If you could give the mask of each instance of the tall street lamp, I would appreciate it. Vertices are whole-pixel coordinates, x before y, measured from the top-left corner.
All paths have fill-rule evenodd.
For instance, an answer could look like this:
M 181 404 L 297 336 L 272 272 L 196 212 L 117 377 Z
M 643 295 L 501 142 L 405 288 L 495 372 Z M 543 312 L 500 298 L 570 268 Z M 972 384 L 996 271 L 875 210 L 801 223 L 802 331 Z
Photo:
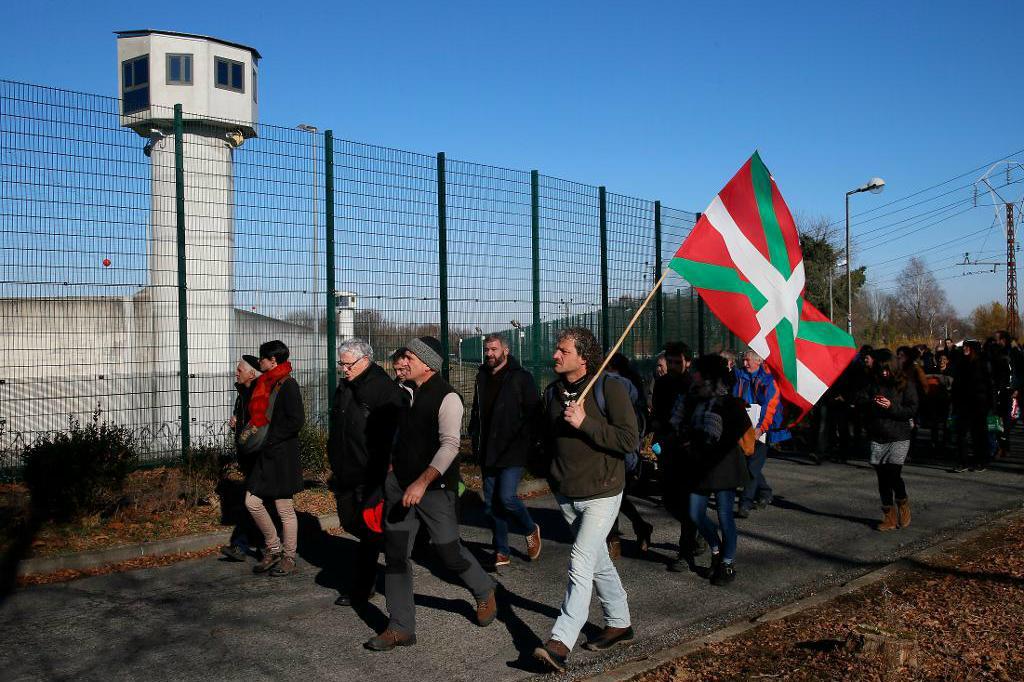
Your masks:
M 858 188 L 846 192 L 845 199 L 846 214 L 845 265 L 847 285 L 847 333 L 853 336 L 852 309 L 852 294 L 850 236 L 850 216 L 849 201 L 852 194 L 867 192 L 875 194 L 881 193 L 886 183 L 882 178 L 874 177 L 866 184 Z

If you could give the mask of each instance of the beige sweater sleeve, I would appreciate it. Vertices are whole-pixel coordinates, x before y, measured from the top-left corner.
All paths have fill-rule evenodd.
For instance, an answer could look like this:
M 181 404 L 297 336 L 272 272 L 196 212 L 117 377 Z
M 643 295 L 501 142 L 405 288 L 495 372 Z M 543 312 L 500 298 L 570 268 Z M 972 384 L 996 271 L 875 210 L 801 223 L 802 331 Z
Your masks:
M 464 410 L 463 403 L 457 394 L 449 393 L 442 401 L 439 411 L 439 434 L 440 446 L 429 465 L 443 475 L 458 455 L 460 444 L 461 428 Z

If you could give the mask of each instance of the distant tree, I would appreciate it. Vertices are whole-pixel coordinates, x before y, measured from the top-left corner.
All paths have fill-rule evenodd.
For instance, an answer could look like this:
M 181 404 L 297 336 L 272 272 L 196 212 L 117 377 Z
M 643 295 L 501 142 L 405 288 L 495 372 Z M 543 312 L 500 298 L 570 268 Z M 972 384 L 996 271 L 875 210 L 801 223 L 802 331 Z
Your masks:
M 847 307 L 847 294 L 845 267 L 837 267 L 837 262 L 844 258 L 844 246 L 838 244 L 836 228 L 826 216 L 807 216 L 798 214 L 795 219 L 797 225 L 804 262 L 807 300 L 825 315 L 830 315 L 829 282 L 831 278 L 833 319 L 844 329 Z M 853 296 L 855 302 L 866 282 L 865 267 L 853 269 L 850 277 Z
M 978 306 L 969 314 L 968 319 L 973 336 L 983 340 L 998 330 L 1006 327 L 1006 309 L 1004 305 L 996 300 L 992 302 Z
M 894 321 L 899 325 L 900 337 L 910 339 L 935 339 L 955 316 L 944 290 L 921 259 L 913 257 L 898 275 L 894 294 Z

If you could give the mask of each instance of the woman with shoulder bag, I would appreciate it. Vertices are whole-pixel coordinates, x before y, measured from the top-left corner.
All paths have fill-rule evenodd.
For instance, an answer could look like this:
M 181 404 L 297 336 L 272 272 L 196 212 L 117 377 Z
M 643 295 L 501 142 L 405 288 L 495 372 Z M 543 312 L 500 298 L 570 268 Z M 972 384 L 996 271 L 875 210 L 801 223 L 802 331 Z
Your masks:
M 731 395 L 732 374 L 729 370 L 726 359 L 718 355 L 704 355 L 696 360 L 691 367 L 693 385 L 688 396 L 684 422 L 687 426 L 684 438 L 684 450 L 688 455 L 692 491 L 689 498 L 690 517 L 711 549 L 711 584 L 723 586 L 735 580 L 735 558 L 737 543 L 737 533 L 734 515 L 734 506 L 737 488 L 746 484 L 748 479 L 745 448 L 752 449 L 752 429 L 744 401 Z M 707 509 L 710 496 L 715 496 L 718 526 L 707 516 Z
M 258 380 L 249 403 L 250 421 L 239 438 L 239 447 L 251 455 L 252 463 L 246 482 L 246 507 L 264 536 L 266 547 L 261 562 L 254 567 L 254 573 L 284 576 L 294 572 L 297 546 L 297 521 L 292 496 L 304 488 L 300 459 L 299 432 L 306 419 L 298 383 L 291 375 L 292 367 L 288 361 L 289 350 L 283 342 L 275 340 L 262 344 L 259 350 L 259 362 L 263 373 Z M 283 544 L 264 502 L 272 499 L 282 525 Z

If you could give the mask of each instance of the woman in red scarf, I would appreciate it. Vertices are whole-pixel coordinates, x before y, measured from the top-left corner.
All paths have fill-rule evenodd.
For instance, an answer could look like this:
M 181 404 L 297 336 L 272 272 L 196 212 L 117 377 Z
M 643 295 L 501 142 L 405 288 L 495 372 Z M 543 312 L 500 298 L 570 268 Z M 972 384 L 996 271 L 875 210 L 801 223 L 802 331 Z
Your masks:
M 297 523 L 292 496 L 304 488 L 300 460 L 299 432 L 305 421 L 304 410 L 299 387 L 291 373 L 288 348 L 283 342 L 275 340 L 262 344 L 259 350 L 260 366 L 263 373 L 258 380 L 249 403 L 250 427 L 267 427 L 265 441 L 253 457 L 254 463 L 246 481 L 246 506 L 265 538 L 266 548 L 261 562 L 254 567 L 254 572 L 280 576 L 294 573 L 297 542 Z M 265 505 L 268 500 L 273 501 L 282 523 L 282 541 Z

